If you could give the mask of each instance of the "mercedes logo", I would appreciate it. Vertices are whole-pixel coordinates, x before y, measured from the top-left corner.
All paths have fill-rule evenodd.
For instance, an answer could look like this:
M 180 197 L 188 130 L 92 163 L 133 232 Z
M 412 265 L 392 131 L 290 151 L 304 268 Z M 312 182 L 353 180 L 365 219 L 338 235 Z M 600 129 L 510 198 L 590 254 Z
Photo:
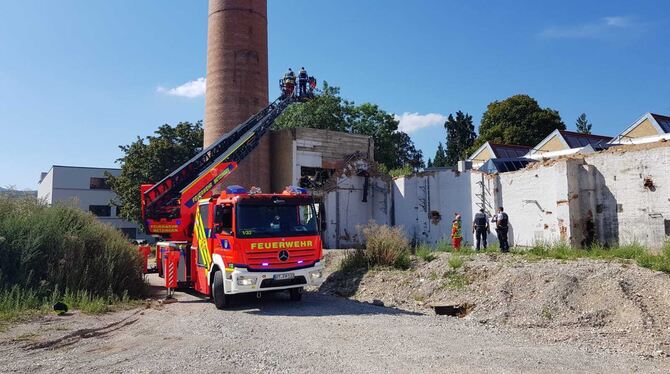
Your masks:
M 289 257 L 289 254 L 287 250 L 283 250 L 279 252 L 279 254 L 278 258 L 282 261 L 287 261 Z

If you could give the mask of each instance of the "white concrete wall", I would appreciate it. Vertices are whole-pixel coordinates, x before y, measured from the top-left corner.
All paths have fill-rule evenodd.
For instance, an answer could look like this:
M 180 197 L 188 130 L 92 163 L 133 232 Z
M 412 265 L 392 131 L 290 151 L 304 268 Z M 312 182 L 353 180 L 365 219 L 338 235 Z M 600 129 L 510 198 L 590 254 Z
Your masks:
M 326 214 L 326 228 L 323 233 L 324 244 L 325 248 L 350 248 L 360 244 L 359 227 L 365 225 L 372 220 L 380 224 L 390 224 L 391 203 L 388 183 L 380 178 L 370 177 L 368 191 L 367 202 L 363 202 L 364 184 L 365 178 L 360 176 L 341 176 L 337 182 L 337 187 L 325 193 L 323 198 Z
M 401 226 L 409 239 L 414 241 L 418 240 L 418 215 L 417 184 L 421 178 L 413 177 L 401 177 L 394 179 L 392 185 L 393 201 L 394 223 L 397 226 Z
M 442 241 L 450 242 L 451 228 L 455 213 L 461 213 L 463 224 L 464 243 L 472 243 L 471 225 L 473 214 L 472 178 L 470 172 L 461 173 L 453 170 L 439 170 L 426 172 L 411 176 L 394 179 L 393 188 L 394 210 L 395 224 L 402 227 L 410 240 L 419 243 L 426 243 L 434 245 Z M 439 221 L 431 218 L 439 216 Z
M 529 246 L 539 242 L 548 243 L 565 241 L 576 247 L 586 244 L 591 224 L 595 233 L 594 240 L 610 245 L 624 244 L 636 242 L 652 248 L 660 248 L 670 237 L 670 143 L 646 147 L 622 149 L 618 152 L 602 152 L 573 159 L 559 159 L 545 165 L 538 164 L 515 172 L 487 175 L 474 171 L 459 173 L 449 170 L 432 171 L 395 179 L 391 184 L 389 194 L 384 194 L 385 182 L 377 179 L 375 188 L 371 185 L 368 203 L 361 203 L 363 177 L 342 178 L 337 189 L 328 193 L 324 200 L 328 214 L 328 228 L 325 233 L 327 246 L 347 247 L 359 241 L 356 227 L 374 218 L 379 224 L 392 223 L 402 227 L 410 240 L 434 244 L 444 240 L 449 241 L 451 222 L 456 211 L 462 215 L 465 244 L 472 243 L 471 225 L 473 213 L 479 210 L 483 194 L 487 202 L 486 209 L 489 214 L 502 205 L 510 218 L 509 240 L 512 245 Z M 431 220 L 432 211 L 440 215 L 440 219 L 435 222 Z M 645 187 L 645 180 L 653 181 L 653 187 Z M 493 233 L 488 242 L 496 241 Z
M 570 241 L 570 215 L 569 204 L 570 198 L 567 171 L 568 167 L 566 161 L 559 161 L 550 166 L 525 169 L 514 172 L 503 173 L 498 176 L 500 185 L 498 203 L 502 205 L 509 216 L 510 225 L 509 236 L 511 244 L 523 246 L 530 246 L 536 243 L 550 243 L 562 240 Z
M 529 246 L 536 242 L 553 242 L 564 240 L 575 246 L 585 245 L 589 236 L 588 223 L 592 222 L 595 233 L 595 241 L 611 246 L 620 244 L 639 243 L 651 248 L 660 248 L 666 240 L 670 239 L 670 150 L 670 144 L 655 147 L 625 148 L 618 152 L 601 152 L 586 156 L 582 159 L 562 159 L 550 164 L 499 175 L 500 187 L 497 198 L 509 214 L 511 227 L 510 236 L 518 245 Z M 653 182 L 653 187 L 644 187 L 647 179 Z
M 491 230 L 487 237 L 487 242 L 491 244 L 498 241 L 494 228 L 494 224 L 490 222 L 496 210 L 501 204 L 499 200 L 500 196 L 499 192 L 500 190 L 498 175 L 490 175 L 477 171 L 470 171 L 471 204 L 471 210 L 473 213 L 473 220 L 475 215 L 483 206 L 488 217 Z M 468 222 L 467 230 L 472 234 L 472 222 Z M 510 238 L 510 245 L 513 245 L 513 238 Z M 474 239 L 472 241 L 474 245 Z
M 595 154 L 586 158 L 585 163 L 595 168 L 596 196 L 596 226 L 599 232 L 599 239 L 609 244 L 625 244 L 637 242 L 653 248 L 659 248 L 669 237 L 665 227 L 666 221 L 670 221 L 670 143 L 649 149 L 642 147 L 636 151 L 633 147 L 622 152 Z M 653 182 L 654 188 L 649 188 L 644 186 L 646 178 Z

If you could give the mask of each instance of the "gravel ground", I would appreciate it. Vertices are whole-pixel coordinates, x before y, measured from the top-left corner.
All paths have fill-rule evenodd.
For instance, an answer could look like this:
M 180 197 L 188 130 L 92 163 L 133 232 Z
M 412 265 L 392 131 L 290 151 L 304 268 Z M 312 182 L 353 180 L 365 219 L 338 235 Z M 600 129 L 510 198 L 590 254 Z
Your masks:
M 544 343 L 562 342 L 605 350 L 612 353 L 623 352 L 654 357 L 667 357 L 670 353 L 670 275 L 642 268 L 631 262 L 582 259 L 574 261 L 545 260 L 529 261 L 524 256 L 488 254 L 463 256 L 463 265 L 454 270 L 448 263 L 453 254 L 441 253 L 432 262 L 416 261 L 409 271 L 387 270 L 359 271 L 352 274 L 333 273 L 321 288 L 322 293 L 345 296 L 363 302 L 381 301 L 387 306 L 424 313 L 432 313 L 431 305 L 469 305 L 467 318 L 483 324 L 508 328 Z
M 539 343 L 525 335 L 504 328 L 483 325 L 477 321 L 444 316 L 427 315 L 377 306 L 309 291 L 299 303 L 289 302 L 286 294 L 273 294 L 258 300 L 252 297 L 239 300 L 231 310 L 220 311 L 207 301 L 189 294 L 177 293 L 180 302 L 98 316 L 73 315 L 62 317 L 51 316 L 13 327 L 0 335 L 0 372 L 68 372 L 141 373 L 175 371 L 179 372 L 292 373 L 345 372 L 385 373 L 444 372 L 600 372 L 668 372 L 670 366 L 665 358 L 652 359 L 629 353 L 613 353 L 561 343 Z

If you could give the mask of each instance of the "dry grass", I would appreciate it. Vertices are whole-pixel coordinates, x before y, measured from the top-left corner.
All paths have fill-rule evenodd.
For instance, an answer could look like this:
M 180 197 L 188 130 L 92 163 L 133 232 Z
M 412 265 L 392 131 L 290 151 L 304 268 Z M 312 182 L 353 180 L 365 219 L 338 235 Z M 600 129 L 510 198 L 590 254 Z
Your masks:
M 359 228 L 365 241 L 365 248 L 357 250 L 346 255 L 340 265 L 340 270 L 345 271 L 349 271 L 360 268 L 389 267 L 400 269 L 407 269 L 411 266 L 410 249 L 410 244 L 400 227 L 392 227 L 385 225 L 379 225 L 371 221 L 368 225 Z
M 47 206 L 34 199 L 20 199 L 0 198 L 0 315 L 10 320 L 18 315 L 27 315 L 48 305 L 56 298 L 67 299 L 74 308 L 78 306 L 85 311 L 96 312 L 104 311 L 111 302 L 141 296 L 145 290 L 140 257 L 136 248 L 130 244 L 122 234 L 111 226 L 101 223 L 90 214 L 68 205 Z

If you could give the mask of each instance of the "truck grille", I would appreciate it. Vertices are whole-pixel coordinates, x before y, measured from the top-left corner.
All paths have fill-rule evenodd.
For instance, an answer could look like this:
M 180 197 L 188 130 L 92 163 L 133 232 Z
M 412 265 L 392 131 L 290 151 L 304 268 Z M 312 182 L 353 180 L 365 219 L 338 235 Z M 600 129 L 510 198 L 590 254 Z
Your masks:
M 288 269 L 305 267 L 313 265 L 317 261 L 316 254 L 317 250 L 313 249 L 288 249 L 289 258 L 285 261 L 280 261 L 279 256 L 280 250 L 260 251 L 250 251 L 246 253 L 248 268 L 254 270 Z
M 283 280 L 265 279 L 261 282 L 260 288 L 265 288 L 282 287 L 296 285 L 303 285 L 307 283 L 304 276 L 298 276 L 292 279 Z

